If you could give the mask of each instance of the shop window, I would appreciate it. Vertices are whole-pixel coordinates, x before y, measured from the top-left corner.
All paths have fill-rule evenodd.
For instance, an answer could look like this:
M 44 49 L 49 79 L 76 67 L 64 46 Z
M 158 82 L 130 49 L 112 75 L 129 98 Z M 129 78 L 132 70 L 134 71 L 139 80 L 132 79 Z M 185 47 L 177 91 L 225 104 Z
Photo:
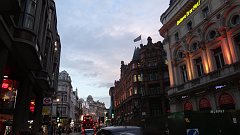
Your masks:
M 235 103 L 232 96 L 230 94 L 226 93 L 222 93 L 219 97 L 219 103 L 220 109 L 225 110 L 231 109 L 235 109 Z
M 192 111 L 193 110 L 193 106 L 192 106 L 191 102 L 187 101 L 184 105 L 184 111 Z
M 221 48 L 221 47 L 216 48 L 218 49 L 213 50 L 214 52 L 214 56 L 216 64 L 217 69 L 220 69 L 224 67 L 225 65 L 225 64 L 222 51 Z
M 210 110 L 211 109 L 211 105 L 208 99 L 204 98 L 202 98 L 201 100 L 200 98 L 199 105 L 199 109 L 202 110 Z
M 0 93 L 0 112 L 6 114 L 11 114 L 15 106 L 16 97 L 17 91 L 17 81 L 9 79 L 3 79 L 3 82 L 1 86 Z

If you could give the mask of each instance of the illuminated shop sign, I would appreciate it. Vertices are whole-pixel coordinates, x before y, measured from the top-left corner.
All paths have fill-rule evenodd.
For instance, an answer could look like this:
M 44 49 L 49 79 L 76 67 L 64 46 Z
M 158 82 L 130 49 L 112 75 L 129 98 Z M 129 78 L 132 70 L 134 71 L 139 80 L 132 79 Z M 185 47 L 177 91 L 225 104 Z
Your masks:
M 200 6 L 201 2 L 201 0 L 198 0 L 198 2 L 194 4 L 192 8 L 188 11 L 177 21 L 177 25 L 178 25 L 186 19 L 192 12 Z

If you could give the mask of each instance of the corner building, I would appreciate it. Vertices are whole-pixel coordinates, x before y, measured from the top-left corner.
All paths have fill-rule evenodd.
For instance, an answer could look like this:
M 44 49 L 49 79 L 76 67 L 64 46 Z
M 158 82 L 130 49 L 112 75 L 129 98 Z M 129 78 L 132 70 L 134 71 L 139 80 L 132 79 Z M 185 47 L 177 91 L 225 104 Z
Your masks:
M 240 90 L 239 86 L 240 72 L 240 28 L 240 2 L 236 0 L 171 0 L 168 9 L 162 14 L 160 19 L 163 25 L 159 31 L 164 38 L 163 44 L 167 54 L 170 82 L 170 89 L 167 91 L 170 99 L 170 109 L 171 113 L 184 112 L 186 120 L 186 128 L 192 128 L 194 127 L 199 129 L 200 134 L 204 134 L 215 133 L 219 130 L 226 134 L 240 133 L 240 131 L 235 127 L 239 127 L 240 118 L 239 120 L 240 98 Z M 210 128 L 206 125 L 211 125 L 211 130 Z
M 119 81 L 115 81 L 115 86 L 110 88 L 111 98 L 113 101 L 113 105 L 112 115 L 114 112 L 114 118 L 113 123 L 117 125 L 139 125 L 141 126 L 146 125 L 151 126 L 157 123 L 161 115 L 165 114 L 168 110 L 168 101 L 166 96 L 165 89 L 169 84 L 167 65 L 165 63 L 165 53 L 161 42 L 153 43 L 152 44 L 152 40 L 149 36 L 147 45 L 141 45 L 135 49 L 132 60 L 127 66 L 122 60 L 121 65 L 121 76 Z
M 3 134 L 6 130 L 10 131 L 14 134 L 17 134 L 21 132 L 30 130 L 29 127 L 31 127 L 32 133 L 36 134 L 42 126 L 42 111 L 43 97 L 49 97 L 57 90 L 57 82 L 59 67 L 61 44 L 57 29 L 57 21 L 55 3 L 53 0 L 8 0 L 0 2 L 0 85 L 0 134 Z M 29 123 L 30 119 L 33 123 Z

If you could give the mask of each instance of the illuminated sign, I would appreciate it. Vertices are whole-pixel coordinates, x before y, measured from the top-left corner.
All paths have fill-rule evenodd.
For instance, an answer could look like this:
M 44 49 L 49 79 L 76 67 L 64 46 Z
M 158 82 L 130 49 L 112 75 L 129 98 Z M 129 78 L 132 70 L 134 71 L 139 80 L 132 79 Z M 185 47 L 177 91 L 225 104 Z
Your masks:
M 201 2 L 201 0 L 198 0 L 198 2 L 194 4 L 192 8 L 188 11 L 184 14 L 186 15 L 184 15 L 177 21 L 177 25 L 178 25 L 186 19 L 187 17 L 188 16 L 196 9 L 200 6 Z
M 31 100 L 30 105 L 30 112 L 32 112 L 33 113 L 35 109 L 35 101 L 33 100 Z

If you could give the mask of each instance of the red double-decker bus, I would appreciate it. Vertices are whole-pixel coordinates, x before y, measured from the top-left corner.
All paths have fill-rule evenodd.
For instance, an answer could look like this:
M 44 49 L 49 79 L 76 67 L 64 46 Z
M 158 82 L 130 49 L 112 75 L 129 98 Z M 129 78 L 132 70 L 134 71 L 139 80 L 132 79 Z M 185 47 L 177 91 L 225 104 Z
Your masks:
M 84 115 L 83 117 L 82 124 L 82 131 L 84 131 L 86 129 L 94 129 L 95 131 L 95 127 L 94 122 L 92 116 L 88 115 Z

